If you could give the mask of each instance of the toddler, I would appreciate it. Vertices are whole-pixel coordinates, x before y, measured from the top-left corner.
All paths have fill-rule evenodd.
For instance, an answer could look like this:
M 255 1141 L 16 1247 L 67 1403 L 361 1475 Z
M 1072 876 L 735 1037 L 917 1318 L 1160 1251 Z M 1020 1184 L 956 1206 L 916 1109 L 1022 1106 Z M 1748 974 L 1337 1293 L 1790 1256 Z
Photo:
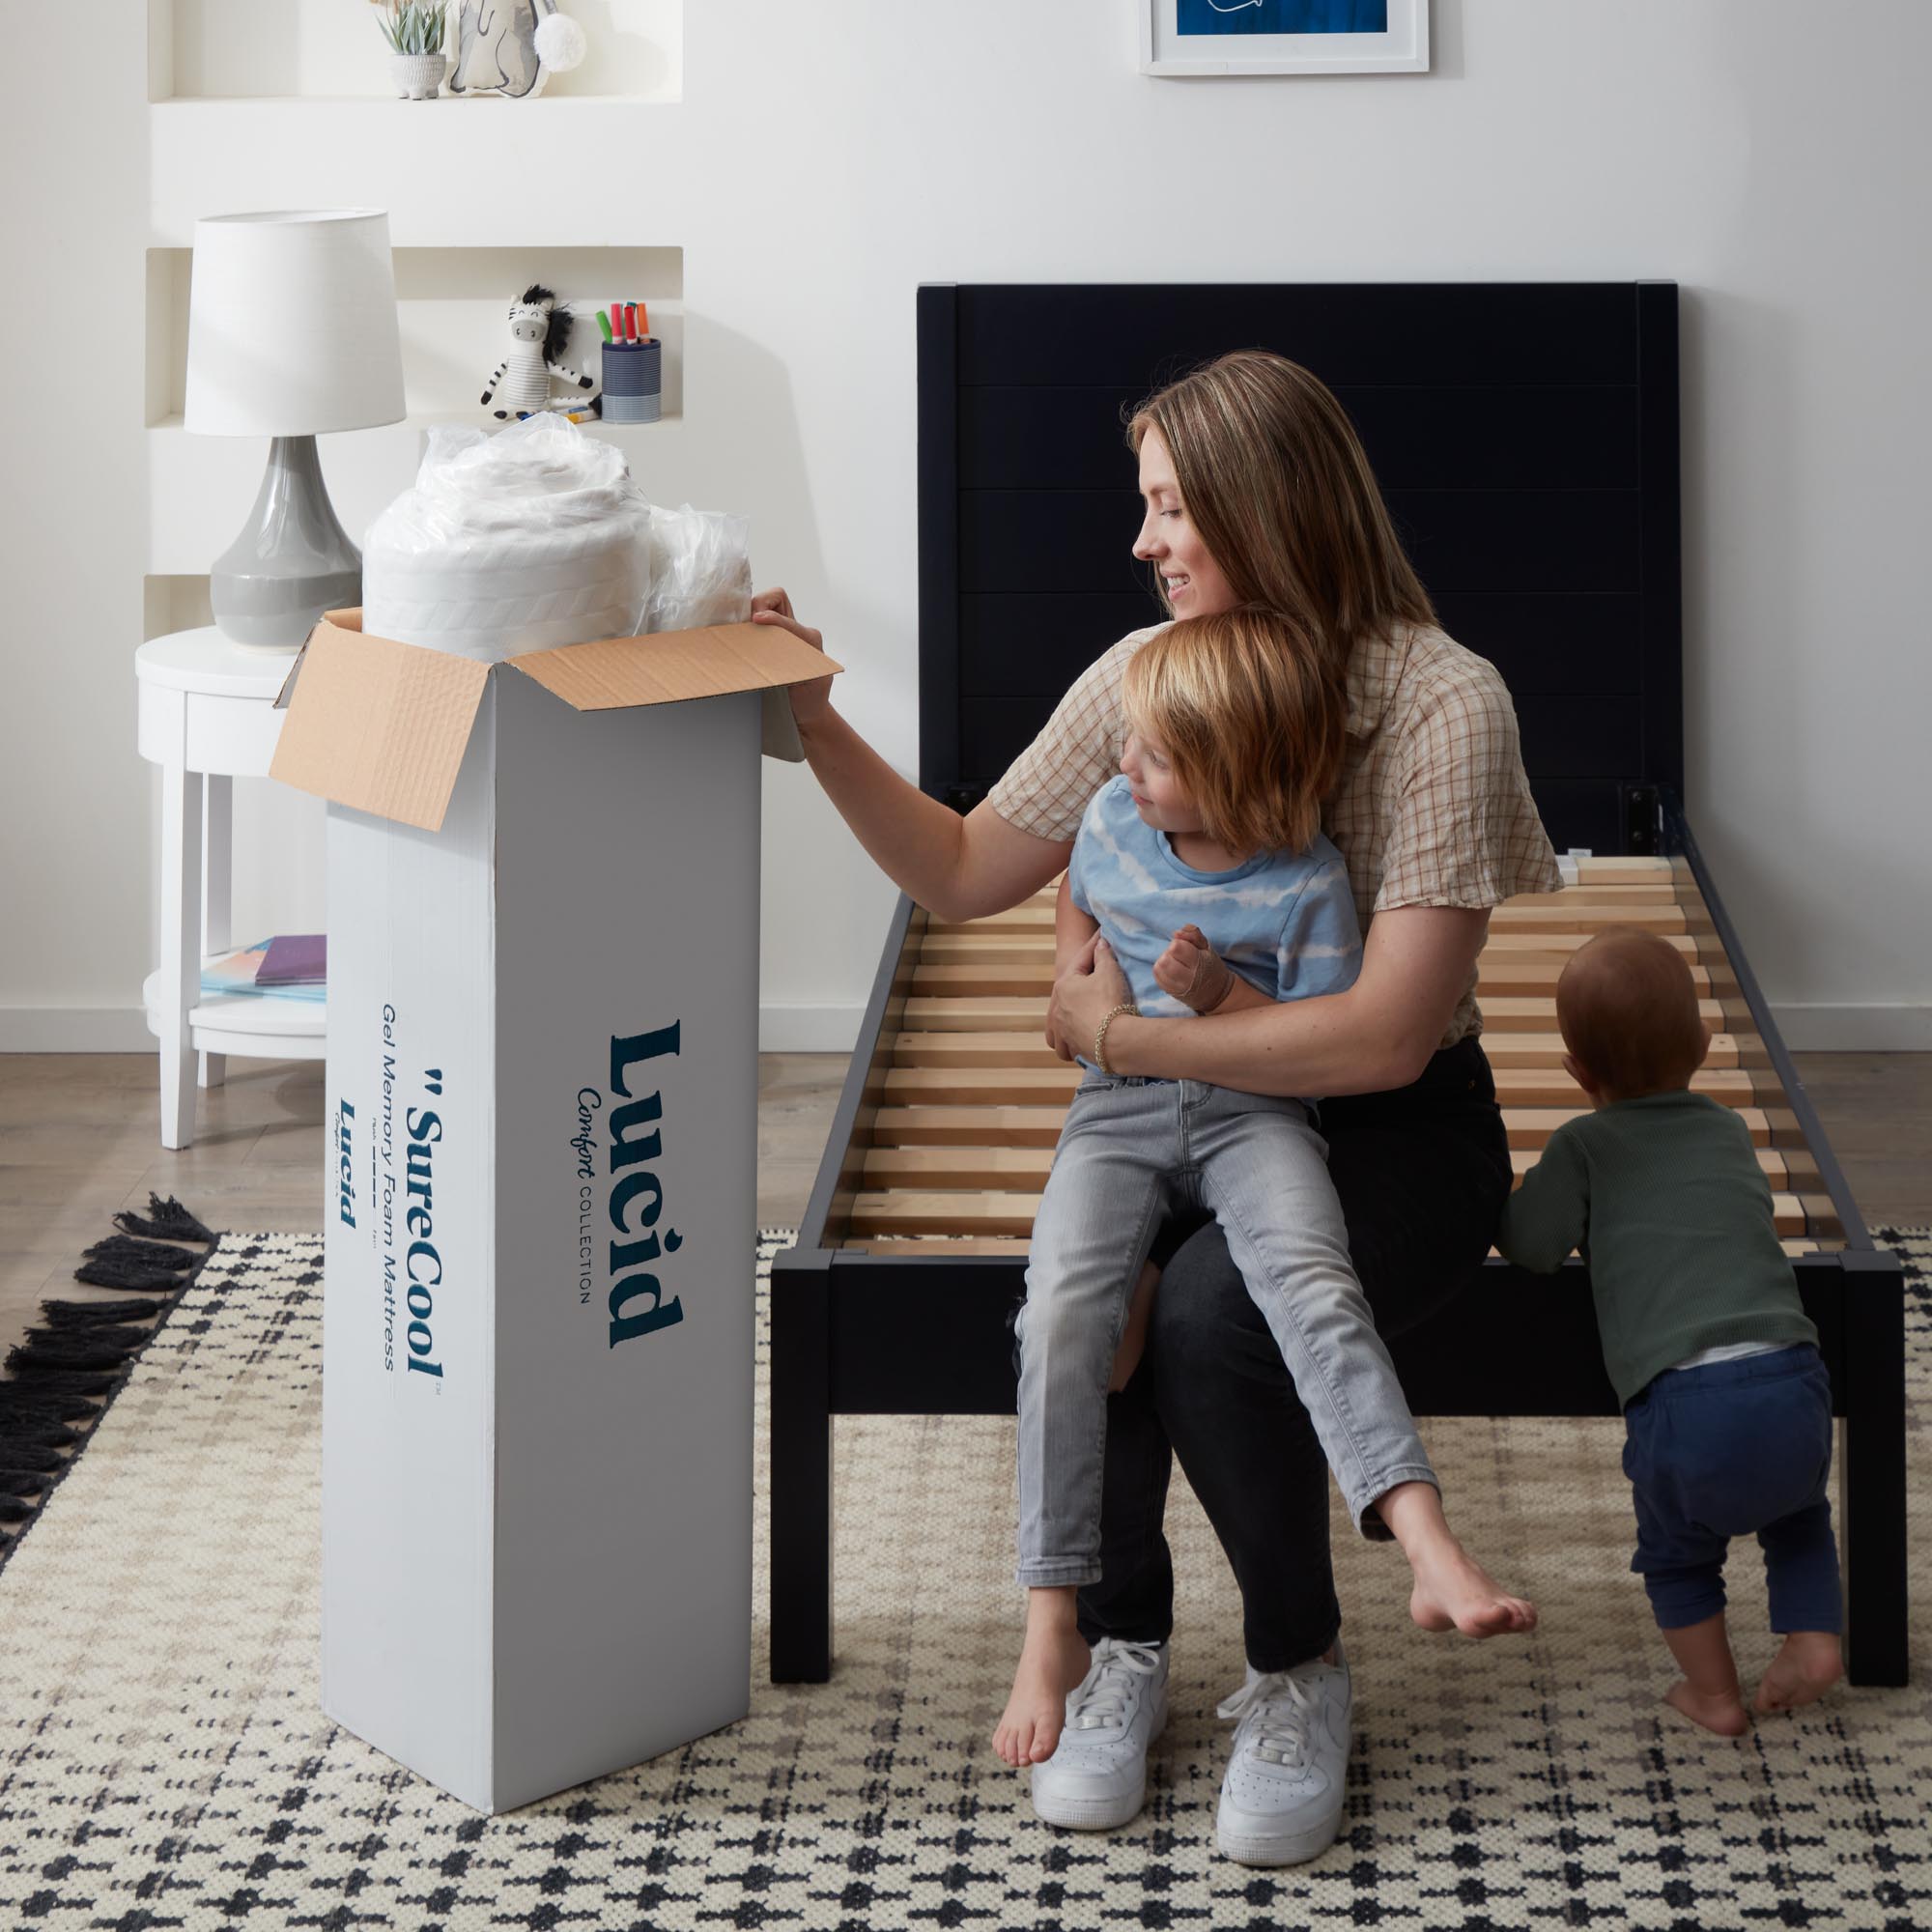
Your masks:
M 1556 998 L 1567 1066 L 1595 1110 L 1559 1127 L 1506 1209 L 1497 1246 L 1514 1263 L 1550 1272 L 1577 1247 L 1588 1264 L 1606 1369 L 1626 1413 L 1624 1467 L 1634 1486 L 1638 1545 L 1631 1568 L 1642 1576 L 1659 1626 L 1683 1673 L 1667 1700 L 1690 1720 L 1724 1736 L 1740 1735 L 1748 1724 L 1725 1627 L 1722 1569 L 1730 1537 L 1754 1531 L 1765 1554 L 1772 1626 L 1785 1640 L 1758 1686 L 1754 1708 L 1767 1714 L 1813 1701 L 1840 1675 L 1841 1591 L 1826 1485 L 1833 1439 L 1831 1383 L 1776 1230 L 1771 1193 L 1744 1123 L 1732 1111 L 1688 1088 L 1710 1044 L 1687 961 L 1660 937 L 1618 927 L 1579 948 L 1560 977 Z
M 1018 1579 L 1029 1591 L 1025 1647 L 994 1747 L 1014 1767 L 1050 1758 L 1063 1726 L 1065 1700 L 1090 1666 L 1074 1615 L 1077 1587 L 1097 1579 L 1107 1388 L 1136 1284 L 1162 1218 L 1173 1207 L 1211 1211 L 1281 1350 L 1353 1518 L 1365 1535 L 1397 1539 L 1414 1569 L 1411 1615 L 1422 1627 L 1486 1636 L 1533 1627 L 1534 1607 L 1499 1589 L 1448 1532 L 1435 1476 L 1350 1260 L 1346 1226 L 1307 1101 L 1179 1081 L 1116 1077 L 1106 1070 L 1104 1021 L 1087 1053 L 1035 1224 L 1020 1332 Z M 1140 1011 L 1175 1015 L 1344 991 L 1356 977 L 1361 943 L 1342 858 L 1320 831 L 1320 803 L 1340 774 L 1345 696 L 1324 683 L 1282 616 L 1245 609 L 1174 623 L 1130 659 L 1122 689 L 1128 729 L 1121 772 L 1089 806 L 1068 867 L 1070 901 L 1061 916 L 1112 947 Z

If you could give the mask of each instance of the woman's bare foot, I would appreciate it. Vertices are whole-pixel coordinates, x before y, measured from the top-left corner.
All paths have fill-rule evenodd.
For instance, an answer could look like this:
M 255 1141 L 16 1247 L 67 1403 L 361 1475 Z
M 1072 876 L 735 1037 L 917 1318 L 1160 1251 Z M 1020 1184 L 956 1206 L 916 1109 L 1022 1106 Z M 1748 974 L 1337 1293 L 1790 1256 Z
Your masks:
M 1822 1632 L 1795 1632 L 1786 1635 L 1782 1646 L 1760 1681 L 1753 1709 L 1766 1714 L 1784 1712 L 1816 1700 L 1843 1676 L 1841 1643 L 1837 1634 Z
M 1735 1737 L 1745 1734 L 1749 1726 L 1739 1689 L 1734 1685 L 1731 1689 L 1704 1691 L 1696 1690 L 1687 1680 L 1679 1679 L 1666 1693 L 1666 1702 L 1696 1724 L 1720 1736 Z
M 1091 1665 L 1091 1649 L 1079 1633 L 1074 1615 L 1073 1589 L 1031 1590 L 1026 1636 L 1009 1699 L 993 1738 L 995 1751 L 1006 1763 L 1016 1768 L 1044 1761 L 1052 1755 L 1063 1728 L 1066 1694 L 1080 1684 Z
M 1410 1605 L 1411 1619 L 1423 1629 L 1438 1632 L 1453 1630 L 1476 1638 L 1526 1632 L 1536 1627 L 1537 1613 L 1532 1603 L 1504 1591 L 1466 1552 L 1447 1526 L 1437 1491 L 1429 1482 L 1413 1481 L 1396 1485 L 1376 1500 L 1376 1508 L 1395 1535 L 1410 1564 L 1414 1579 Z

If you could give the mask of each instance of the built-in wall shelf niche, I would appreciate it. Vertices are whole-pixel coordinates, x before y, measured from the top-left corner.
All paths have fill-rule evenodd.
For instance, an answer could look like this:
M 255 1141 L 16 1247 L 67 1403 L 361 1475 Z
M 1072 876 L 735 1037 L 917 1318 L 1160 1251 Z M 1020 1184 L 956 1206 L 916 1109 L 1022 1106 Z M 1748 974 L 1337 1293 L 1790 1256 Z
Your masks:
M 680 248 L 533 247 L 529 248 L 401 247 L 393 249 L 408 414 L 402 424 L 321 437 L 318 446 L 333 502 L 352 537 L 414 476 L 427 428 L 443 422 L 500 428 L 479 402 L 482 386 L 507 351 L 507 307 L 532 280 L 572 302 L 574 320 L 566 360 L 596 380 L 602 343 L 595 311 L 620 298 L 645 302 L 652 333 L 663 341 L 663 420 L 655 424 L 594 425 L 590 432 L 619 444 L 641 479 L 650 451 L 678 439 L 682 427 L 684 382 L 683 254 Z M 149 427 L 150 509 L 148 568 L 164 581 L 183 571 L 205 570 L 242 526 L 263 472 L 267 444 L 261 440 L 188 435 L 183 425 L 192 250 L 155 247 L 147 255 L 146 416 Z
M 157 103 L 218 99 L 396 99 L 388 83 L 387 49 L 368 0 L 148 0 L 150 99 Z M 394 104 L 419 113 L 544 111 L 554 104 L 598 99 L 649 102 L 677 101 L 682 94 L 683 0 L 566 0 L 564 9 L 583 28 L 589 47 L 580 68 L 548 76 L 542 95 L 527 102 L 491 97 Z M 452 35 L 461 0 L 449 0 Z M 501 0 L 482 0 L 487 11 Z
M 542 283 L 570 304 L 574 315 L 567 358 L 571 366 L 597 380 L 602 351 L 596 310 L 622 298 L 646 303 L 651 332 L 663 342 L 663 415 L 671 420 L 682 414 L 684 355 L 683 252 L 678 247 L 397 247 L 393 251 L 408 413 L 412 424 L 469 420 L 488 427 L 491 417 L 478 402 L 484 384 L 508 349 L 508 306 L 531 282 Z M 150 427 L 179 426 L 184 409 L 192 251 L 188 248 L 153 248 L 147 256 L 147 420 Z

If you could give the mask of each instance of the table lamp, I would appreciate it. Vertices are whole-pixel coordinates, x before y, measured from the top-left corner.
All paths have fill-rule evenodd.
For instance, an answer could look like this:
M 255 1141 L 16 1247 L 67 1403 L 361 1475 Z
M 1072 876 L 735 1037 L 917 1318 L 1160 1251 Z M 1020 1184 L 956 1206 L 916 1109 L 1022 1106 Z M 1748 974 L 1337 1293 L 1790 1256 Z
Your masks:
M 218 628 L 237 644 L 272 651 L 295 652 L 322 611 L 360 602 L 360 558 L 329 502 L 314 441 L 317 434 L 394 423 L 405 415 L 399 335 L 386 212 L 348 210 L 240 213 L 203 218 L 195 226 L 184 423 L 192 434 L 270 438 L 267 469 L 248 523 L 211 573 L 211 605 Z

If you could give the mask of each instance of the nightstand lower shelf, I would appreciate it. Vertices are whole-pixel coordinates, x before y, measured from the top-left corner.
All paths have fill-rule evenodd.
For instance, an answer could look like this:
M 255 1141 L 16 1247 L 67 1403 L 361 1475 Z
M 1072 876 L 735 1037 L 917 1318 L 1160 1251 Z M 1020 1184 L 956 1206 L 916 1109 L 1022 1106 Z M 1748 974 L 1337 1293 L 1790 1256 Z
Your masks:
M 265 995 L 205 996 L 187 1014 L 189 1043 L 198 1052 L 281 1059 L 324 1059 L 327 1042 L 327 1003 Z M 156 971 L 143 982 L 143 1000 L 150 1031 L 164 1038 L 159 997 L 160 973 Z

